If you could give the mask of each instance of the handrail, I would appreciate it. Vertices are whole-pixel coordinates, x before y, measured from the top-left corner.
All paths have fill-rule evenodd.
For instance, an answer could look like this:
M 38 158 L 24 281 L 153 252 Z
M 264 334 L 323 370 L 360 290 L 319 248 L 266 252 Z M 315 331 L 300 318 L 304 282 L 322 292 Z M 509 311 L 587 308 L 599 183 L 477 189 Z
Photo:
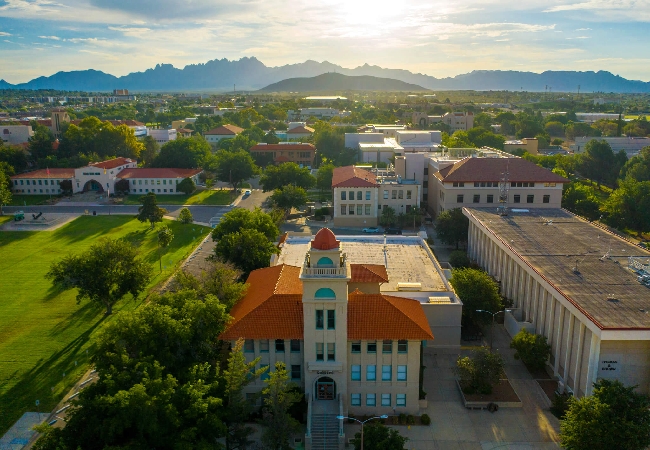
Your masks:
M 342 417 L 344 416 L 343 411 L 343 400 L 340 394 L 338 394 L 339 406 L 339 416 Z M 343 437 L 344 435 L 343 419 L 342 418 L 339 422 L 339 437 Z
M 307 410 L 307 425 L 306 436 L 307 438 L 311 437 L 311 433 L 312 413 L 312 395 L 310 392 L 307 397 L 307 401 L 308 405 Z

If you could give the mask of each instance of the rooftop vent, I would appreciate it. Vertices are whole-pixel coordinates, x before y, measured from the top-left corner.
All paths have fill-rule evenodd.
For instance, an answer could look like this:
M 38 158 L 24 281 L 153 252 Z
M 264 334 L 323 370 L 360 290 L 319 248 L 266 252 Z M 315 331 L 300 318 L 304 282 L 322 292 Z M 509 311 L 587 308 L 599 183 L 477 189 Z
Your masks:
M 397 290 L 400 291 L 421 291 L 422 286 L 420 282 L 398 282 L 397 285 Z
M 452 299 L 450 297 L 446 296 L 443 296 L 439 297 L 429 297 L 428 302 L 428 303 L 433 304 L 446 304 L 453 303 Z

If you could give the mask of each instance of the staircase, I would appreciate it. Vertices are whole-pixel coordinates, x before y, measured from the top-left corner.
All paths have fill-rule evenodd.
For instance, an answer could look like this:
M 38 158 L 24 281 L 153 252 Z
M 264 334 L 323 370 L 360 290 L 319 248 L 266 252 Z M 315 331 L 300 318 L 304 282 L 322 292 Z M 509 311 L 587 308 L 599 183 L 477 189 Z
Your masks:
M 339 448 L 338 438 L 339 430 L 339 421 L 336 417 L 336 414 L 313 414 L 312 417 L 311 429 L 312 443 L 311 450 L 338 450 Z

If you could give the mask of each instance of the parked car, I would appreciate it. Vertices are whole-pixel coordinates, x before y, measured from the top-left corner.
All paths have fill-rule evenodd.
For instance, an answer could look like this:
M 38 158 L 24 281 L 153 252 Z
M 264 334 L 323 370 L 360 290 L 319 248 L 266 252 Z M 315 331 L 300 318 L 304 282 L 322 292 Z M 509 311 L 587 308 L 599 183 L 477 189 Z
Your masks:
M 402 233 L 402 229 L 390 227 L 385 229 L 385 234 L 396 235 L 401 235 Z
M 378 227 L 368 227 L 361 230 L 365 233 L 379 233 L 379 231 L 380 231 Z
M 243 197 L 244 195 L 244 199 L 245 198 L 251 195 L 251 190 L 245 190 Z

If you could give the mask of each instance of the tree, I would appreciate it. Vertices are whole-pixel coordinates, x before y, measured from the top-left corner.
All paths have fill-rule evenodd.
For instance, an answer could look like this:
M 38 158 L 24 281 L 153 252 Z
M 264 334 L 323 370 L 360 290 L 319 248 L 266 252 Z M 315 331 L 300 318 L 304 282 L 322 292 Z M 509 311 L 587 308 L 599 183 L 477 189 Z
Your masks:
M 494 386 L 499 382 L 504 368 L 504 361 L 500 354 L 496 352 L 491 352 L 485 347 L 479 347 L 471 352 L 471 356 L 461 357 L 458 358 L 454 371 L 460 379 L 461 387 L 464 393 L 471 394 L 475 393 L 484 394 L 491 394 Z
M 229 234 L 245 229 L 254 229 L 264 234 L 266 240 L 270 241 L 274 241 L 279 234 L 279 230 L 272 217 L 268 214 L 258 208 L 251 211 L 241 208 L 236 208 L 223 215 L 219 223 L 212 231 L 212 240 L 217 241 Z
M 159 154 L 151 163 L 151 167 L 176 168 L 198 168 L 203 167 L 204 163 L 211 155 L 211 146 L 202 136 L 193 136 L 188 138 L 178 139 L 165 143 L 160 150 Z
M 52 280 L 53 284 L 65 289 L 78 288 L 77 301 L 85 299 L 102 304 L 106 307 L 106 314 L 110 316 L 114 304 L 129 293 L 136 299 L 145 288 L 151 276 L 151 268 L 149 264 L 137 258 L 138 253 L 136 248 L 127 241 L 102 239 L 87 251 L 79 255 L 69 255 L 51 266 L 45 278 Z
M 249 438 L 253 431 L 252 427 L 244 425 L 253 409 L 249 400 L 244 397 L 243 390 L 246 386 L 257 379 L 268 370 L 268 365 L 256 370 L 256 366 L 262 357 L 256 358 L 248 363 L 243 352 L 244 340 L 238 339 L 228 358 L 227 367 L 224 371 L 225 391 L 223 421 L 227 426 L 226 441 L 226 450 L 243 450 L 253 443 Z
M 639 182 L 630 177 L 623 180 L 619 180 L 619 187 L 615 190 L 612 193 L 602 206 L 602 210 L 606 215 L 606 221 L 611 225 L 620 228 L 630 228 L 638 232 L 641 232 L 650 230 L 650 181 Z
M 270 241 L 266 237 L 262 232 L 254 229 L 242 229 L 239 231 L 228 234 L 219 239 L 214 249 L 215 256 L 224 260 L 232 263 L 246 275 L 252 271 L 260 268 L 269 266 L 271 256 L 279 253 L 279 249 Z
M 176 187 L 177 191 L 180 191 L 188 195 L 195 191 L 196 190 L 196 186 L 194 182 L 191 178 L 184 178 Z
M 290 185 L 275 190 L 273 194 L 269 198 L 270 202 L 276 207 L 284 210 L 288 213 L 293 208 L 299 209 L 305 205 L 309 200 L 306 192 L 303 188 Z
M 230 183 L 235 191 L 242 182 L 247 180 L 259 173 L 259 169 L 256 165 L 250 154 L 246 150 L 241 150 L 234 152 L 223 150 L 219 150 L 215 156 L 216 170 L 217 180 Z
M 175 291 L 190 290 L 195 292 L 197 298 L 203 299 L 210 295 L 214 296 L 220 300 L 225 306 L 228 312 L 238 302 L 242 299 L 248 287 L 249 286 L 239 281 L 242 276 L 242 272 L 231 263 L 212 260 L 208 260 L 209 265 L 197 277 L 186 271 L 180 271 L 175 277 L 171 288 Z
M 138 199 L 142 206 L 139 206 L 137 218 L 140 222 L 150 222 L 150 228 L 153 229 L 156 222 L 162 222 L 164 214 L 168 213 L 166 209 L 158 207 L 155 193 L 151 192 L 143 196 Z
M 600 214 L 600 203 L 592 185 L 586 185 L 577 181 L 573 181 L 567 185 L 563 191 L 562 200 L 562 206 L 576 214 L 584 217 L 590 220 L 595 220 L 599 218 Z
M 151 165 L 158 155 L 160 151 L 160 146 L 156 140 L 151 136 L 148 135 L 143 138 L 142 142 L 143 146 L 142 150 L 140 154 L 140 159 L 143 164 L 147 167 Z
M 601 135 L 601 131 L 593 127 L 586 123 L 580 122 L 569 122 L 565 127 L 565 135 L 567 139 L 571 140 L 575 140 L 575 138 L 583 136 L 588 137 L 597 137 Z
M 323 163 L 319 168 L 317 172 L 316 179 L 316 186 L 322 191 L 327 191 L 332 189 L 332 185 L 333 171 L 335 167 L 332 163 Z
M 386 227 L 395 225 L 397 221 L 397 216 L 393 207 L 386 206 L 381 209 L 383 210 L 379 219 L 380 225 Z
M 73 187 L 72 182 L 71 180 L 62 180 L 59 186 L 62 191 L 63 195 L 72 195 L 73 191 Z
M 565 135 L 564 130 L 564 124 L 558 121 L 551 121 L 546 123 L 544 130 L 551 136 L 563 136 Z
M 620 177 L 622 178 L 631 177 L 638 181 L 650 181 L 650 146 L 641 149 L 638 155 L 631 158 L 625 163 L 620 172 Z
M 601 450 L 614 448 L 628 450 L 641 450 L 647 448 L 650 444 L 650 401 L 648 397 L 635 391 L 636 386 L 625 387 L 619 380 L 600 379 L 594 384 L 593 395 L 572 400 L 565 416 L 560 425 L 561 429 L 560 440 L 562 447 L 571 450 Z
M 449 262 L 453 268 L 465 268 L 470 266 L 470 261 L 468 256 L 466 252 L 461 250 L 455 250 L 450 253 Z
M 271 165 L 266 168 L 260 178 L 260 184 L 263 188 L 263 192 L 273 191 L 291 185 L 302 188 L 306 190 L 312 188 L 316 183 L 315 177 L 311 175 L 310 171 L 307 167 L 301 168 L 296 163 L 290 162 L 277 165 Z
M 29 152 L 33 160 L 35 161 L 53 154 L 53 148 L 52 146 L 55 140 L 54 136 L 49 128 L 41 125 L 39 125 L 34 122 L 32 125 L 34 131 L 34 135 L 29 138 Z
M 115 184 L 115 193 L 118 194 L 128 194 L 130 190 L 130 183 L 129 179 L 119 179 Z
M 434 228 L 439 239 L 448 245 L 455 245 L 458 250 L 460 242 L 466 242 L 469 229 L 469 219 L 463 215 L 461 208 L 455 208 L 453 209 L 444 211 L 439 214 L 434 223 Z
M 363 435 L 364 450 L 403 450 L 409 438 L 401 436 L 397 430 L 386 426 L 379 422 L 372 422 L 365 426 Z M 361 450 L 361 433 L 357 432 L 352 442 L 355 450 Z
M 292 448 L 290 441 L 293 434 L 298 430 L 299 424 L 289 413 L 291 406 L 300 400 L 299 395 L 292 391 L 287 370 L 284 362 L 276 362 L 274 371 L 270 372 L 268 379 L 264 380 L 266 386 L 262 391 L 264 398 L 264 405 L 262 423 L 265 427 L 262 436 L 262 442 L 269 450 L 288 450 Z
M 527 330 L 523 329 L 513 337 L 509 347 L 516 350 L 515 359 L 521 359 L 524 364 L 529 368 L 533 370 L 543 370 L 551 351 L 551 346 L 548 344 L 545 336 L 529 333 Z
M 486 310 L 495 313 L 503 309 L 503 305 L 502 300 L 499 294 L 499 289 L 497 283 L 485 272 L 481 270 L 469 268 L 462 269 L 453 269 L 450 282 L 463 303 L 463 318 L 469 319 L 481 323 L 489 323 L 492 319 L 488 314 L 475 312 L 478 310 Z
M 477 127 L 481 127 L 489 130 L 492 124 L 493 119 L 492 118 L 489 114 L 482 112 L 474 116 L 474 126 Z
M 270 130 L 263 138 L 262 141 L 268 144 L 277 144 L 281 141 L 280 140 L 275 133 L 274 130 Z
M 174 237 L 172 230 L 167 226 L 162 226 L 158 231 L 157 235 L 158 237 L 158 249 L 159 257 L 160 271 L 162 274 L 162 257 L 161 250 L 168 247 L 171 243 Z
M 4 145 L 3 146 L 0 139 L 0 161 L 8 164 L 13 169 L 14 173 L 20 173 L 25 171 L 28 166 L 28 157 L 26 151 L 19 146 Z
M 5 173 L 1 166 L 0 168 L 0 215 L 4 215 L 3 206 L 7 205 L 11 202 L 12 196 L 10 185 L 10 181 L 9 177 Z
M 179 213 L 178 219 L 181 223 L 186 224 L 192 223 L 193 221 L 193 217 L 191 212 L 187 207 L 183 207 Z

